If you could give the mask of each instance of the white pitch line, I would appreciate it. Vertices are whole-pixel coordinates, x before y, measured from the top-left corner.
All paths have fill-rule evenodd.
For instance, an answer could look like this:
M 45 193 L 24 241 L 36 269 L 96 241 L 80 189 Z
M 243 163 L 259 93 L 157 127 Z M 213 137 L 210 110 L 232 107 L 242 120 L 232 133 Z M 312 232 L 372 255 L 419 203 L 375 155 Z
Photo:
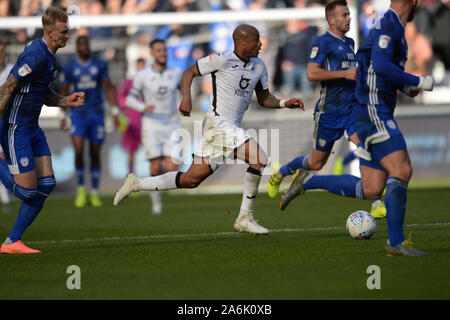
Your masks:
M 240 233 L 234 232 L 220 232 L 216 233 L 211 233 L 189 234 L 179 234 L 153 235 L 133 236 L 123 237 L 109 237 L 97 238 L 75 239 L 52 240 L 36 241 L 28 241 L 27 244 L 54 244 L 77 243 L 86 242 L 109 241 L 138 240 L 164 239 L 179 238 L 211 237 L 220 236 L 236 235 Z M 341 230 L 346 228 L 340 227 L 334 226 L 336 227 L 324 227 L 302 228 L 298 228 L 276 229 L 270 230 L 271 233 L 294 232 L 309 232 L 316 231 L 337 230 Z M 430 226 L 443 226 L 450 225 L 450 222 L 439 222 L 435 223 L 428 223 L 406 224 L 405 227 Z

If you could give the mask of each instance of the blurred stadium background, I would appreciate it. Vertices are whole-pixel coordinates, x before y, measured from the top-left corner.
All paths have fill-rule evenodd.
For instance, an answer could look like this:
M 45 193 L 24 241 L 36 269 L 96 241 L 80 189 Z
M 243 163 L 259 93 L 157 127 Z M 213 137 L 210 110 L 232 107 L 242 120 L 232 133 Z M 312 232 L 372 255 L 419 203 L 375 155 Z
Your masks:
M 1 40 L 6 43 L 9 61 L 14 63 L 28 41 L 42 35 L 40 17 L 48 6 L 63 6 L 71 13 L 72 36 L 67 45 L 57 53 L 60 69 L 75 53 L 75 40 L 77 35 L 88 35 L 91 39 L 91 48 L 95 54 L 108 61 L 111 81 L 117 86 L 134 73 L 135 60 L 143 57 L 150 65 L 153 58 L 149 55 L 148 44 L 154 38 L 167 39 L 170 65 L 183 70 L 201 57 L 211 53 L 232 49 L 231 32 L 238 23 L 247 22 L 259 28 L 263 45 L 261 56 L 268 68 L 272 92 L 279 97 L 299 96 L 305 99 L 306 112 L 287 110 L 274 111 L 260 108 L 255 99 L 242 124 L 244 128 L 252 129 L 272 160 L 287 161 L 298 155 L 310 152 L 312 145 L 312 112 L 320 90 L 317 85 L 306 82 L 305 69 L 313 39 L 325 31 L 327 26 L 324 16 L 324 0 L 66 0 L 0 0 L 0 28 Z M 406 36 L 409 46 L 407 71 L 418 75 L 433 74 L 436 80 L 435 90 L 412 99 L 400 95 L 397 110 L 397 119 L 407 141 L 414 168 L 413 183 L 450 184 L 450 0 L 421 0 L 414 22 L 407 25 Z M 70 141 L 69 133 L 59 130 L 59 121 L 62 115 L 59 109 L 44 107 L 40 120 L 53 153 L 53 161 L 59 192 L 67 192 L 75 189 L 74 153 Z M 102 154 L 102 175 L 101 192 L 108 193 L 115 190 L 127 172 L 127 154 L 120 147 L 121 134 L 114 129 L 108 113 L 108 135 Z M 389 5 L 389 0 L 348 0 L 352 10 L 353 23 L 349 35 L 361 43 L 372 25 Z M 199 190 L 208 191 L 241 191 L 243 175 L 246 165 L 222 167 L 216 174 L 205 181 Z M 211 84 L 208 76 L 195 82 L 194 112 L 191 118 L 182 119 L 182 125 L 193 135 L 192 150 L 200 137 L 194 134 L 196 121 L 201 121 L 208 107 Z M 137 155 L 135 167 L 139 176 L 150 174 L 142 149 Z M 344 155 L 349 145 L 342 139 L 335 147 L 333 156 Z M 192 155 L 187 151 L 181 169 L 188 169 Z M 323 170 L 323 173 L 331 172 L 333 160 Z M 262 180 L 261 188 L 265 187 L 266 180 Z M 353 173 L 358 163 L 352 165 Z

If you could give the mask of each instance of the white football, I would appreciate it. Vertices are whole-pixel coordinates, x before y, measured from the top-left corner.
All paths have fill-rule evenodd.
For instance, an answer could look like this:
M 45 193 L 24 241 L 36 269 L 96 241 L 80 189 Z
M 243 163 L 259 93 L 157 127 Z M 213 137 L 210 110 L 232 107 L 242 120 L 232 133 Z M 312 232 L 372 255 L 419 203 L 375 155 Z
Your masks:
M 348 218 L 346 224 L 346 229 L 349 234 L 352 238 L 360 240 L 363 239 L 368 239 L 375 233 L 376 227 L 376 221 L 372 215 L 368 212 L 359 210 L 352 213 Z

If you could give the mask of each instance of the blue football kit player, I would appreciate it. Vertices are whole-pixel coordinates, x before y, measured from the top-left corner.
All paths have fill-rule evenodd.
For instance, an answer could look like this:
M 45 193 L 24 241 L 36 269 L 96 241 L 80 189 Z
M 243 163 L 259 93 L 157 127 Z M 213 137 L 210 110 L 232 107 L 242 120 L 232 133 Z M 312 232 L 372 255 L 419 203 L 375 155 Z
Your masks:
M 345 133 L 353 143 L 358 144 L 359 140 L 351 125 L 351 116 L 353 105 L 357 65 L 354 49 L 354 40 L 344 35 L 350 29 L 350 13 L 346 0 L 338 0 L 329 3 L 324 10 L 329 26 L 329 30 L 315 40 L 307 68 L 308 77 L 309 81 L 320 81 L 321 87 L 320 97 L 316 104 L 314 115 L 315 123 L 313 137 L 313 152 L 309 155 L 301 156 L 280 167 L 278 163 L 272 167 L 273 173 L 268 183 L 268 195 L 273 198 L 277 195 L 279 186 L 284 176 L 294 174 L 292 181 L 296 179 L 298 175 L 306 175 L 308 170 L 320 170 L 326 163 L 335 142 L 342 137 Z M 385 207 L 380 199 L 374 199 L 371 212 L 379 219 L 386 215 Z M 292 198 L 286 196 L 286 191 L 282 196 L 280 207 L 283 211 Z M 348 175 L 348 180 L 353 181 L 355 177 Z
M 59 48 L 64 47 L 70 35 L 67 24 L 68 18 L 64 11 L 50 7 L 46 11 L 42 18 L 44 33 L 43 38 L 33 40 L 25 48 L 18 58 L 5 84 L 0 88 L 1 144 L 6 156 L 6 161 L 0 159 L 0 178 L 3 184 L 18 198 L 22 200 L 17 219 L 10 233 L 0 248 L 0 253 L 16 254 L 35 253 L 41 252 L 25 246 L 21 240 L 23 233 L 34 220 L 41 210 L 46 199 L 54 188 L 56 183 L 53 172 L 51 161 L 51 153 L 43 131 L 38 125 L 38 119 L 43 105 L 63 107 L 78 107 L 84 104 L 84 93 L 76 92 L 67 97 L 61 96 L 53 91 L 51 87 L 57 75 L 55 53 Z
M 322 176 L 323 181 L 319 181 L 318 176 L 311 176 L 307 174 L 294 182 L 290 192 L 301 194 L 307 186 L 328 184 L 327 188 L 319 187 L 341 195 L 369 199 L 378 198 L 386 187 L 385 203 L 387 211 L 388 239 L 385 249 L 386 255 L 395 256 L 415 256 L 428 254 L 413 248 L 410 241 L 405 239 L 403 232 L 403 227 L 406 205 L 406 196 L 408 185 L 412 172 L 410 160 L 407 150 L 405 140 L 393 116 L 396 103 L 397 89 L 410 96 L 416 95 L 422 90 L 432 91 L 435 80 L 430 76 L 418 77 L 403 71 L 407 56 L 407 46 L 404 34 L 404 26 L 413 19 L 417 4 L 416 0 L 392 0 L 390 8 L 380 21 L 379 26 L 372 29 L 368 37 L 358 50 L 357 57 L 359 67 L 355 94 L 358 103 L 354 106 L 352 114 L 352 124 L 368 156 L 360 159 L 361 179 L 354 178 L 353 183 L 344 176 Z
M 71 83 L 76 91 L 84 92 L 86 101 L 83 107 L 71 110 L 71 124 L 70 131 L 75 152 L 75 164 L 78 188 L 75 200 L 75 206 L 79 208 L 84 207 L 88 201 L 88 193 L 84 181 L 84 140 L 87 139 L 90 143 L 90 173 L 91 179 L 90 204 L 95 207 L 101 207 L 102 203 L 99 197 L 98 192 L 101 171 L 100 158 L 101 147 L 105 138 L 104 109 L 104 89 L 109 103 L 112 107 L 113 112 L 117 110 L 114 89 L 108 77 L 108 67 L 106 62 L 92 55 L 90 50 L 89 39 L 85 36 L 81 36 L 76 39 L 77 57 L 67 63 L 64 68 L 64 82 L 60 92 L 65 96 L 69 91 L 69 87 Z M 64 120 L 61 127 L 65 128 L 65 122 Z

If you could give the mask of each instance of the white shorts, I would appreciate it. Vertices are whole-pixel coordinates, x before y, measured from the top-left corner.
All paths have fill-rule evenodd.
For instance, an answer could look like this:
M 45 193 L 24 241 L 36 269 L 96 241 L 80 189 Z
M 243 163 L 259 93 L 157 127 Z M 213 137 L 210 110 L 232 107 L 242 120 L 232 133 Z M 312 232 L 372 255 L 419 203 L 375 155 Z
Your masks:
M 179 135 L 175 133 L 176 130 L 182 128 L 178 122 L 163 122 L 146 116 L 142 116 L 142 144 L 146 154 L 146 158 L 149 160 L 161 157 L 170 157 L 174 162 L 178 163 L 182 160 L 179 154 L 180 146 Z
M 210 166 L 214 172 L 220 164 L 223 164 L 225 159 L 233 155 L 235 150 L 244 144 L 252 137 L 247 131 L 219 117 L 207 115 L 206 116 L 203 122 L 202 131 L 202 141 L 196 148 L 193 155 L 200 158 L 207 158 Z

